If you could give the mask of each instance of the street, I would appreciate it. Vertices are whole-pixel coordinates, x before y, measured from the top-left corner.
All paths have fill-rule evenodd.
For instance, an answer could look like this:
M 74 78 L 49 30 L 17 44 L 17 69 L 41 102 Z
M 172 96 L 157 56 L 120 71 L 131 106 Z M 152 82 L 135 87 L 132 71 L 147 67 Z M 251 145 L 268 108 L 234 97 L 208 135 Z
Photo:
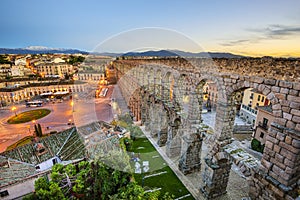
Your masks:
M 82 96 L 80 98 L 80 94 L 74 94 L 73 101 L 73 106 L 72 104 L 72 100 L 66 100 L 62 102 L 54 102 L 56 103 L 49 102 L 44 104 L 43 107 L 33 108 L 26 108 L 25 104 L 15 105 L 16 109 L 16 114 L 26 111 L 41 108 L 46 108 L 52 111 L 50 114 L 43 118 L 36 120 L 35 123 L 40 123 L 42 127 L 44 134 L 53 131 L 61 131 L 69 128 L 74 125 L 68 125 L 68 123 L 74 123 L 75 126 L 81 126 L 92 122 L 101 120 L 102 121 L 108 122 L 112 121 L 113 117 L 112 111 L 110 103 L 111 96 L 113 92 L 114 86 L 108 86 L 109 89 L 107 93 L 106 97 L 97 98 L 97 99 L 90 95 L 89 98 Z M 10 145 L 16 142 L 26 136 L 33 135 L 34 133 L 34 122 L 29 122 L 21 124 L 8 124 L 7 120 L 15 114 L 14 111 L 11 110 L 12 106 L 0 110 L 0 152 L 3 152 Z M 94 94 L 94 90 L 90 92 Z

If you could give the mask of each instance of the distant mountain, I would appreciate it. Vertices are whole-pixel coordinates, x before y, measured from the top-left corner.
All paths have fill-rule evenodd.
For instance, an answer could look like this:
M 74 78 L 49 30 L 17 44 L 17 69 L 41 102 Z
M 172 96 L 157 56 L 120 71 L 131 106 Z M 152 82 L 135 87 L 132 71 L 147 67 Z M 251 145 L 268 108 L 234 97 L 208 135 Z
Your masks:
M 116 53 L 104 52 L 100 53 L 96 52 L 89 52 L 75 49 L 53 48 L 46 47 L 42 46 L 28 46 L 30 47 L 22 48 L 17 48 L 13 49 L 9 48 L 0 48 L 0 54 L 56 54 L 90 54 L 106 56 L 115 57 L 121 56 L 144 57 L 178 57 L 176 56 L 183 57 L 188 57 L 211 58 L 240 58 L 244 57 L 244 56 L 232 54 L 232 53 L 209 52 L 200 52 L 198 53 L 188 52 L 177 50 L 166 50 L 152 51 L 138 52 Z
M 211 52 L 202 52 L 196 53 L 188 52 L 177 50 L 161 50 L 157 51 L 153 51 L 137 52 L 130 52 L 122 54 L 121 56 L 125 56 L 142 57 L 152 56 L 153 57 L 174 57 L 178 56 L 181 57 L 185 57 L 212 58 L 240 58 L 244 57 L 244 56 L 232 54 L 233 53 L 229 53 Z
M 28 46 L 30 47 L 22 48 L 13 48 L 15 49 L 9 48 L 0 48 L 0 54 L 53 54 L 57 53 L 58 54 L 88 54 L 89 52 L 79 50 L 75 49 L 70 49 L 56 48 L 52 48 L 41 46 Z

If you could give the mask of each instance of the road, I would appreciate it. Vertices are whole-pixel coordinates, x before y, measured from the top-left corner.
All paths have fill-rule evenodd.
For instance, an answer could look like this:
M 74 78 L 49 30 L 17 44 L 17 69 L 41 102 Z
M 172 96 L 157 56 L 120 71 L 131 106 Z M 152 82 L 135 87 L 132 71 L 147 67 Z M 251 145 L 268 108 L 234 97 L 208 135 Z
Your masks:
M 107 93 L 106 97 L 99 98 L 95 99 L 93 95 L 95 90 L 92 88 L 87 95 L 80 96 L 80 94 L 74 94 L 74 96 L 78 98 L 73 98 L 73 106 L 71 105 L 72 100 L 68 99 L 60 103 L 48 103 L 44 104 L 42 108 L 46 108 L 51 110 L 51 113 L 47 116 L 43 118 L 36 120 L 35 124 L 36 123 L 40 123 L 42 127 L 44 133 L 48 133 L 51 131 L 61 131 L 71 127 L 67 122 L 72 122 L 76 127 L 81 126 L 99 120 L 108 122 L 112 121 L 113 117 L 112 111 L 110 103 L 111 96 L 113 92 L 114 86 L 108 86 L 109 89 Z M 11 107 L 7 107 L 6 109 L 0 109 L 0 152 L 2 152 L 10 145 L 21 139 L 26 136 L 33 135 L 34 131 L 34 126 L 33 122 L 29 122 L 21 124 L 8 124 L 7 120 L 15 114 L 11 111 Z M 28 108 L 24 105 L 15 105 L 17 114 L 29 110 L 36 109 L 38 108 Z

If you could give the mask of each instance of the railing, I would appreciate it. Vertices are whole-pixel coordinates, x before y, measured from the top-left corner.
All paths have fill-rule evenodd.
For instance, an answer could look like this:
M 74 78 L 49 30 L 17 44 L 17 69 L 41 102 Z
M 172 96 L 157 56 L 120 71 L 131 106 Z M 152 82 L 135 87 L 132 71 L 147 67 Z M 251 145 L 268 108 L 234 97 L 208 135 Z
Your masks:
M 265 124 L 261 122 L 259 122 L 258 125 L 259 127 L 265 130 L 268 130 L 268 128 L 267 124 Z

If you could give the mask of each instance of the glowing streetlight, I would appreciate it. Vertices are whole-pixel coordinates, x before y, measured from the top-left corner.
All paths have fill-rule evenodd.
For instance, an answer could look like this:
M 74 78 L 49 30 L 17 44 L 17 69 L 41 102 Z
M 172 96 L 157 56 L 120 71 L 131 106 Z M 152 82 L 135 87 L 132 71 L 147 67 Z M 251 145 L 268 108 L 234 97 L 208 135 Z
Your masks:
M 17 109 L 14 105 L 11 110 L 14 111 L 15 115 L 16 116 L 17 116 L 16 112 L 16 108 Z
M 74 103 L 72 99 L 71 104 L 73 113 L 74 111 Z

